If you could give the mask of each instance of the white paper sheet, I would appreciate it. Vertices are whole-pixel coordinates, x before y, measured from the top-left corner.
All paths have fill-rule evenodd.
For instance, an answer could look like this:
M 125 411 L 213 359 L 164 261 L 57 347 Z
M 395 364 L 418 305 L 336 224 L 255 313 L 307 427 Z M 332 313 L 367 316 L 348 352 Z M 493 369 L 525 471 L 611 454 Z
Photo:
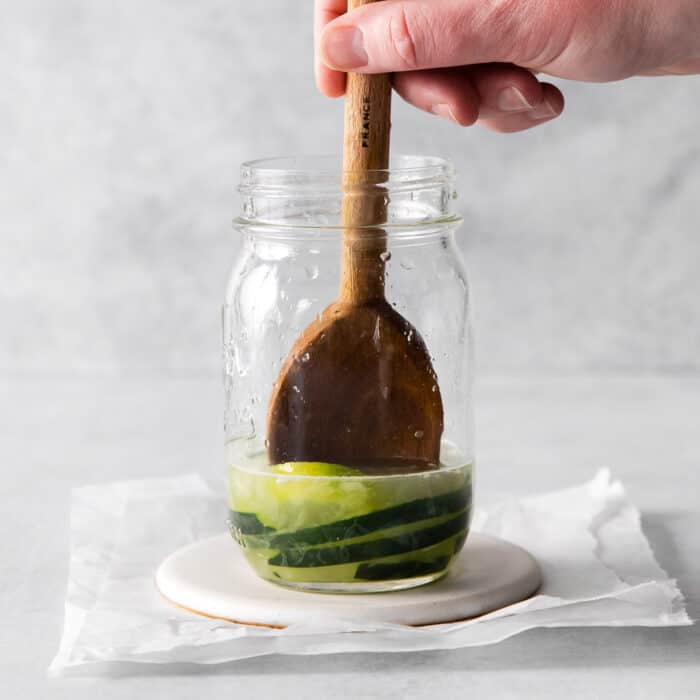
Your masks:
M 627 501 L 622 483 L 611 480 L 609 470 L 602 470 L 588 483 L 575 488 L 508 502 L 475 513 L 473 529 L 515 542 L 533 553 L 542 567 L 544 582 L 538 596 L 470 621 L 417 628 L 389 624 L 311 623 L 278 630 L 242 626 L 189 614 L 166 604 L 155 590 L 154 573 L 160 561 L 177 548 L 222 531 L 227 511 L 220 494 L 197 475 L 80 487 L 74 491 L 71 518 L 71 560 L 62 643 L 49 671 L 59 673 L 120 662 L 213 664 L 273 653 L 296 654 L 444 649 L 491 644 L 534 627 L 613 626 L 671 626 L 692 624 L 685 611 L 683 598 L 676 584 L 658 564 L 641 529 L 639 511 Z

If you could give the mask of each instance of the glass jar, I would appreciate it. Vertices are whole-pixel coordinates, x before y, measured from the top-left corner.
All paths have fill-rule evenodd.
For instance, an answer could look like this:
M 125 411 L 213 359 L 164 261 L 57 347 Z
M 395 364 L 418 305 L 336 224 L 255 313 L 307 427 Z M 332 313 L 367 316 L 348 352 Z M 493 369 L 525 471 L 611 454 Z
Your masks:
M 472 404 L 472 355 L 469 299 L 464 267 L 454 235 L 461 221 L 453 212 L 454 172 L 450 163 L 437 157 L 394 157 L 389 170 L 373 173 L 373 192 L 382 194 L 371 247 L 359 251 L 342 226 L 343 174 L 334 158 L 279 158 L 245 163 L 241 172 L 242 213 L 235 223 L 243 242 L 229 279 L 223 315 L 225 374 L 225 433 L 231 532 L 259 577 L 286 586 L 316 591 L 363 592 L 396 590 L 426 584 L 444 575 L 466 540 L 471 513 L 473 449 Z M 354 367 L 354 381 L 344 381 L 342 359 L 325 362 L 339 379 L 326 389 L 323 406 L 304 380 L 287 387 L 284 412 L 275 411 L 282 374 L 294 365 L 300 373 L 315 360 L 297 339 L 338 305 L 339 290 L 346 282 L 348 255 L 355 249 L 373 280 L 374 297 L 351 302 L 369 313 L 379 304 L 398 319 L 406 319 L 406 341 L 428 351 L 431 382 L 416 388 L 438 417 L 431 428 L 440 459 L 412 459 L 394 453 L 389 434 L 377 461 L 377 435 L 369 435 L 383 410 L 391 410 L 392 372 L 401 370 L 399 357 L 384 357 L 381 366 Z M 355 386 L 376 386 L 376 401 L 363 407 L 362 416 L 344 414 L 344 405 L 356 404 Z M 395 432 L 419 454 L 428 426 L 408 424 Z M 307 435 L 311 420 L 325 447 L 305 453 L 290 436 Z M 333 444 L 350 444 L 364 458 L 352 460 Z M 383 354 L 379 320 L 376 333 L 364 339 Z

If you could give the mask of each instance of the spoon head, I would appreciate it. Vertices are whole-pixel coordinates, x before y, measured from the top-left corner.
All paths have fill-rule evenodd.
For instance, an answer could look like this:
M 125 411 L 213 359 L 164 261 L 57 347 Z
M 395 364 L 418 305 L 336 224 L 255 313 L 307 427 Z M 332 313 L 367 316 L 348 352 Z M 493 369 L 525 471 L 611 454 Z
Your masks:
M 268 456 L 271 463 L 303 461 L 336 463 L 361 468 L 373 472 L 428 469 L 439 463 L 443 418 L 442 400 L 430 356 L 419 333 L 385 301 L 381 300 L 361 306 L 336 302 L 308 327 L 296 342 L 282 369 L 271 398 L 268 413 Z

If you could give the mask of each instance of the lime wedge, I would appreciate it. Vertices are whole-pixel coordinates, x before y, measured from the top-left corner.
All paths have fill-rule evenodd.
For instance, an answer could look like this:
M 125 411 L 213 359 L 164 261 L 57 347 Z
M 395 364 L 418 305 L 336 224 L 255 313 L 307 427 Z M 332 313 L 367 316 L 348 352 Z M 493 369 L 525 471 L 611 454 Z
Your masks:
M 336 464 L 320 462 L 289 462 L 275 465 L 270 468 L 274 473 L 295 476 L 328 477 L 353 476 L 359 476 L 363 473 L 359 470 Z

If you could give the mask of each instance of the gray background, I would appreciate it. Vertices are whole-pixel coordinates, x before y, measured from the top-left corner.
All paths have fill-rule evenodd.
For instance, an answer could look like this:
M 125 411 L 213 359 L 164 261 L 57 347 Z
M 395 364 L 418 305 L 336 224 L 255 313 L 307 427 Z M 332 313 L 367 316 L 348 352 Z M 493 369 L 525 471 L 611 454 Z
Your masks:
M 237 242 L 230 225 L 237 204 L 234 192 L 239 161 L 269 155 L 331 151 L 339 147 L 342 105 L 317 96 L 311 78 L 310 0 L 0 0 L 0 573 L 0 687 L 9 698 L 145 698 L 238 697 L 371 698 L 461 698 L 604 698 L 697 697 L 699 629 L 539 630 L 490 647 L 429 654 L 342 655 L 309 659 L 273 657 L 203 670 L 129 669 L 120 681 L 47 681 L 44 674 L 60 635 L 69 549 L 70 489 L 79 484 L 195 472 L 222 474 L 219 306 Z M 526 134 L 502 137 L 477 129 L 464 130 L 396 102 L 394 140 L 397 151 L 451 155 L 458 164 L 464 223 L 462 235 L 476 303 L 480 380 L 477 385 L 478 499 L 518 496 L 583 482 L 603 463 L 611 466 L 643 513 L 643 526 L 658 559 L 686 592 L 690 617 L 700 618 L 700 528 L 698 504 L 700 385 L 700 364 L 699 124 L 700 78 L 637 80 L 607 86 L 563 84 L 569 109 L 561 120 Z
M 312 79 L 311 1 L 147 0 L 137 3 L 102 0 L 0 0 L 0 190 L 0 369 L 12 372 L 219 372 L 219 308 L 237 237 L 229 224 L 236 211 L 237 166 L 244 159 L 280 154 L 330 152 L 340 148 L 342 103 L 317 96 Z M 569 100 L 563 119 L 522 135 L 506 136 L 454 126 L 395 101 L 394 150 L 452 156 L 460 172 L 460 207 L 467 218 L 461 234 L 475 298 L 481 371 L 675 370 L 700 367 L 699 135 L 700 77 L 672 79 L 640 79 L 612 85 L 574 85 L 559 81 Z

